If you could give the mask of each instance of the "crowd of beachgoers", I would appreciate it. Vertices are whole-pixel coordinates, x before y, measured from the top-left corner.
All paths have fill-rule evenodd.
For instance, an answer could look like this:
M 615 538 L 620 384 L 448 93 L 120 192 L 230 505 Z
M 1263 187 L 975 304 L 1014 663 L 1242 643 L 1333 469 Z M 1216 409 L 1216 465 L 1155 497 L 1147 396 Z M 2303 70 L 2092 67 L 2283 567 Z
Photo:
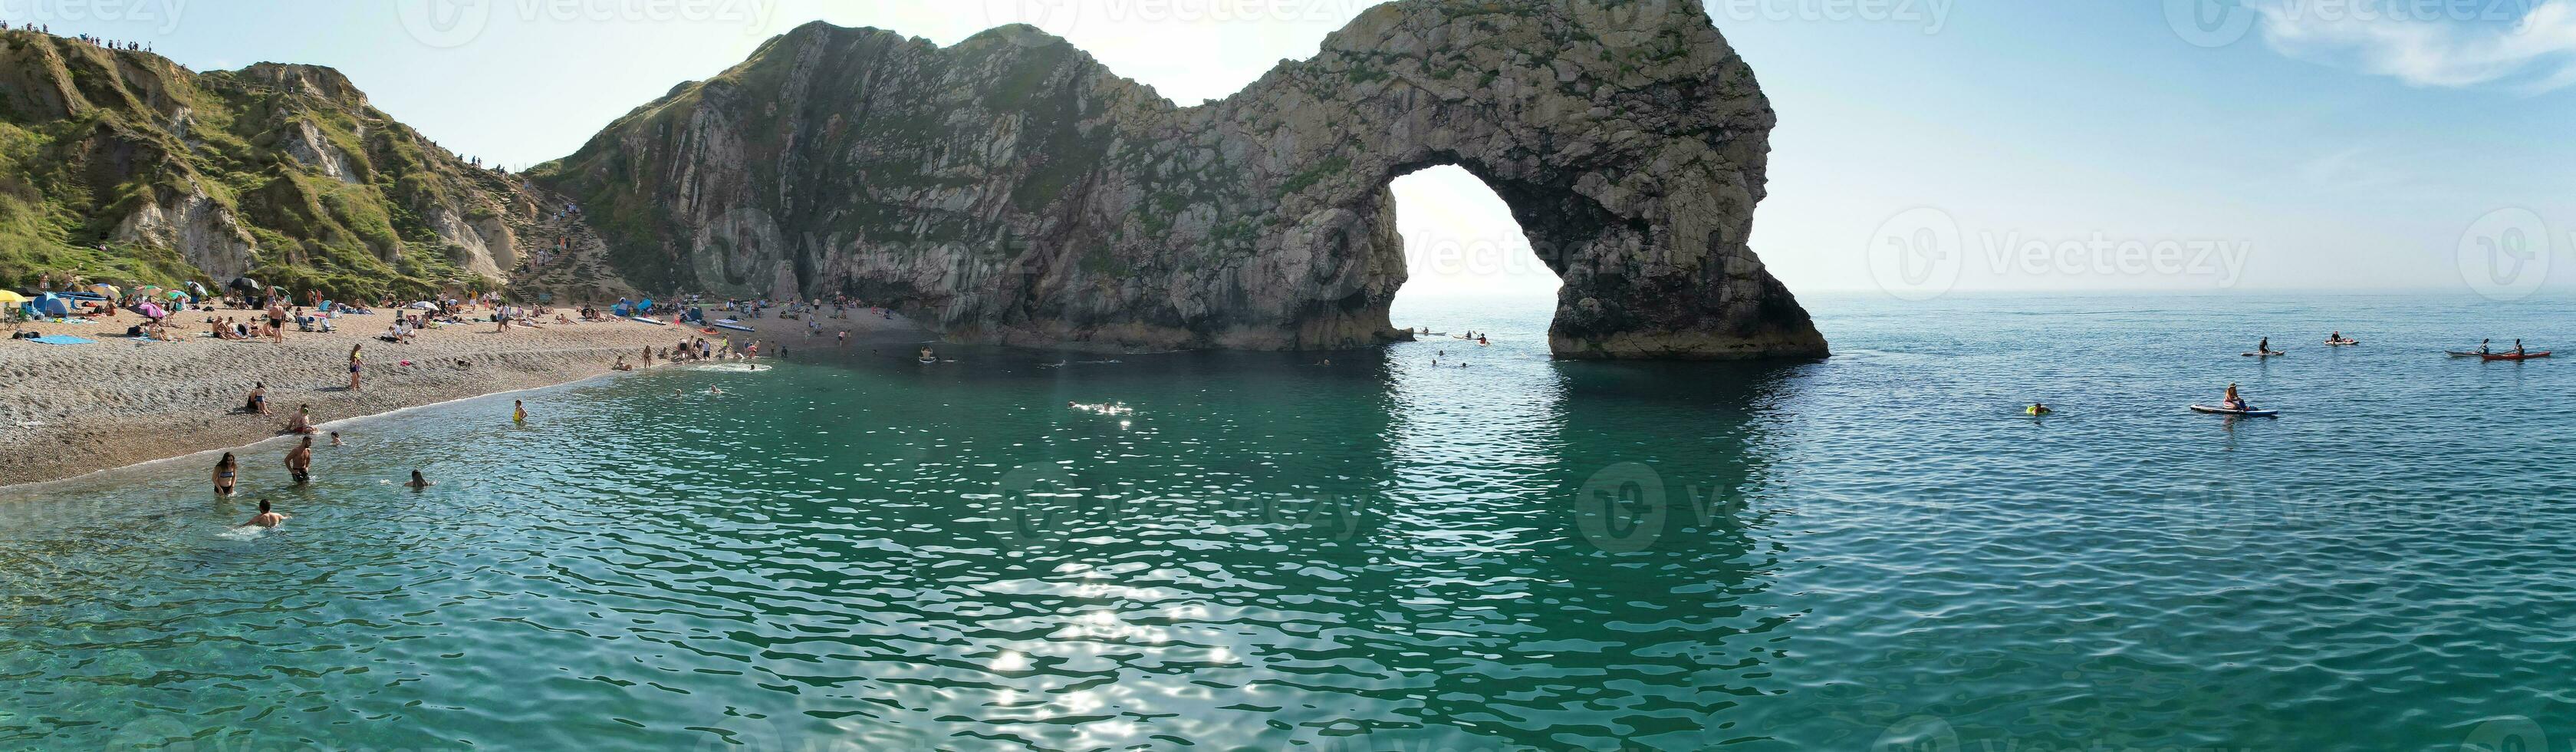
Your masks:
M 196 283 L 174 289 L 105 285 L 67 275 L 47 276 L 26 290 L 0 290 L 0 307 L 13 315 L 0 346 L 0 376 L 13 386 L 0 394 L 0 452 L 26 461 L 0 464 L 0 485 L 45 481 L 140 462 L 275 440 L 328 439 L 336 421 L 425 404 L 558 384 L 613 372 L 709 361 L 777 357 L 790 350 L 919 342 L 925 334 L 891 312 L 846 298 L 788 301 L 687 296 L 563 306 L 523 304 L 497 294 L 455 294 L 417 299 L 336 300 L 311 292 L 291 293 L 242 279 L 218 293 Z

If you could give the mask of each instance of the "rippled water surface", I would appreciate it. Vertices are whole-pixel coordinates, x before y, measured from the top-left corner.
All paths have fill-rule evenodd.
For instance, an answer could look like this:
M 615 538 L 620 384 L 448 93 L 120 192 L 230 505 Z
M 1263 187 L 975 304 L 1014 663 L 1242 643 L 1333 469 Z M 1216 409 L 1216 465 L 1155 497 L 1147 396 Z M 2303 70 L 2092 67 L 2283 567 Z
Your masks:
M 2487 335 L 2576 348 L 2564 300 L 2510 305 L 2443 297 L 1955 297 L 1931 303 L 1810 295 L 1838 358 L 1785 366 L 1558 363 L 1545 358 L 1544 301 L 1406 302 L 1399 321 L 1499 335 L 1491 348 L 1445 339 L 1330 355 L 1180 354 L 1113 358 L 958 348 L 928 367 L 900 352 L 806 353 L 773 370 L 673 369 L 527 394 L 533 419 L 513 426 L 502 396 L 340 425 L 351 443 L 320 453 L 314 485 L 285 487 L 276 446 L 246 451 L 242 500 L 211 501 L 203 459 L 121 470 L 56 486 L 0 490 L 0 747 L 80 748 L 187 740 L 201 749 L 325 747 L 534 749 L 809 748 L 1823 748 L 2024 749 L 2080 746 L 2437 749 L 2511 733 L 2576 737 L 2576 431 L 2576 362 L 2483 363 L 2440 354 Z M 2232 381 L 2284 418 L 2237 422 L 2185 412 Z M 266 535 L 231 531 L 264 496 L 294 518 Z M 2265 333 L 2293 354 L 2270 362 L 2237 356 Z M 416 466 L 441 484 L 419 493 L 394 485 Z M 2366 342 L 2340 351 L 2312 345 L 2333 328 Z M 2063 410 L 2042 420 L 2018 414 L 2033 399 Z

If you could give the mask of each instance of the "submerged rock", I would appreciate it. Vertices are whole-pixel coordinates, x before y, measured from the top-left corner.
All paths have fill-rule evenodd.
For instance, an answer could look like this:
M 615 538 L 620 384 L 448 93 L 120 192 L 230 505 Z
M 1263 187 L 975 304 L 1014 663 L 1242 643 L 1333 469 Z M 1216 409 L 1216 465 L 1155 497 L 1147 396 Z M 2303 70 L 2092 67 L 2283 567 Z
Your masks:
M 1158 348 L 1318 349 L 1367 345 L 1406 336 L 1390 327 L 1386 308 L 1407 276 L 1388 182 L 1431 165 L 1459 165 L 1493 187 L 1563 284 L 1550 343 L 1559 357 L 1716 359 L 1823 356 L 1827 346 L 1801 307 L 1746 246 L 1754 206 L 1763 196 L 1772 111 L 1749 70 L 1694 3 L 1577 0 L 1401 1 L 1370 8 L 1305 61 L 1285 62 L 1236 95 L 1185 109 L 1110 71 L 1064 41 L 1027 26 L 998 27 L 946 48 L 886 31 L 811 24 L 769 42 L 746 62 L 712 80 L 687 84 L 619 120 L 573 156 L 538 169 L 539 182 L 580 199 L 618 269 L 639 287 L 774 296 L 852 295 L 900 309 L 959 339 Z

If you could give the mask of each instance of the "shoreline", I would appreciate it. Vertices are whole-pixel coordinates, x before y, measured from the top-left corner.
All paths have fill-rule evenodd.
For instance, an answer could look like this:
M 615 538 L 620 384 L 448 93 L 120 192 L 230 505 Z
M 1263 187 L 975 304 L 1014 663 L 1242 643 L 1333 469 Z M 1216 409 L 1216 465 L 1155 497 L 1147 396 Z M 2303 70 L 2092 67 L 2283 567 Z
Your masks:
M 281 452 L 302 435 L 279 434 L 232 446 L 218 446 L 170 456 L 99 468 L 64 477 L 18 482 L 0 486 L 0 502 L 5 502 L 9 496 L 21 495 L 60 485 L 75 485 L 98 476 L 129 470 L 140 470 L 202 457 L 208 468 L 224 452 L 244 453 L 274 444 Z M 560 383 L 544 384 L 401 407 L 380 412 L 351 416 L 315 424 L 324 438 L 338 426 L 362 424 L 376 419 L 493 397 L 550 390 L 617 378 L 624 372 L 610 371 Z
M 284 342 L 218 340 L 202 336 L 206 316 L 246 318 L 256 311 L 222 310 L 177 314 L 187 336 L 178 342 L 139 342 L 118 336 L 141 318 L 129 312 L 83 324 L 30 323 L 25 329 L 46 335 L 66 334 L 98 340 L 93 344 L 51 345 L 22 340 L 0 340 L 0 430 L 0 490 L 17 492 L 99 473 L 224 451 L 240 452 L 298 436 L 281 431 L 300 405 L 311 405 L 318 438 L 356 420 L 483 397 L 576 384 L 619 373 L 611 365 L 620 354 L 633 363 L 644 349 L 670 347 L 689 337 L 749 337 L 794 347 L 804 338 L 803 322 L 768 318 L 745 321 L 758 331 L 704 334 L 697 328 L 616 321 L 495 330 L 489 322 L 422 331 L 412 344 L 393 344 L 374 339 L 392 319 L 389 312 L 336 318 L 337 333 L 288 332 Z M 826 321 L 825 331 L 850 330 L 852 347 L 937 338 L 907 320 L 853 317 Z M 352 344 L 364 345 L 361 390 L 347 390 L 346 352 Z M 254 383 L 268 385 L 267 414 L 237 413 Z

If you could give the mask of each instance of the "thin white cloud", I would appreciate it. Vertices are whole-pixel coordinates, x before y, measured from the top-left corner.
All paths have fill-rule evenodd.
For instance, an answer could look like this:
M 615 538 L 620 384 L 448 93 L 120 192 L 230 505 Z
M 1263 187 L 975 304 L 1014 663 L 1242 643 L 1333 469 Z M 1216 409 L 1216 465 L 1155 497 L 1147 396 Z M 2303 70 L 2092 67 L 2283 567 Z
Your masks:
M 2393 77 L 2414 86 L 2458 88 L 2497 84 L 2536 94 L 2576 85 L 2576 0 L 2544 0 L 2510 23 L 2481 23 L 2479 19 L 2425 19 L 2377 10 L 2365 0 L 2340 5 L 2322 0 L 2273 0 L 2250 5 L 2262 14 L 2264 39 L 2277 51 L 2293 57 L 2352 66 L 2369 73 Z

